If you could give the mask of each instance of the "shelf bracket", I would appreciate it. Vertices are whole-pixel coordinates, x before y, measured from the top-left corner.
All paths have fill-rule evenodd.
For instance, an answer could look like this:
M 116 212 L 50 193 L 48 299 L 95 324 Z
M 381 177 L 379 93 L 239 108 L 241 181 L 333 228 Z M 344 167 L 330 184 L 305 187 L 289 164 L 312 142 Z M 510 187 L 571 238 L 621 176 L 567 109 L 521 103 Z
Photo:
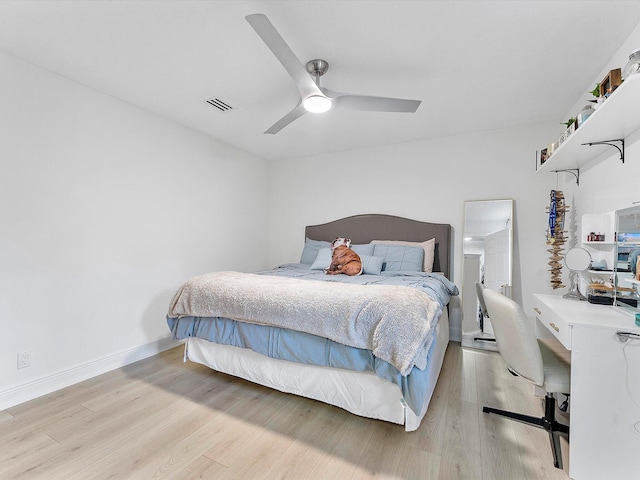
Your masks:
M 613 139 L 611 140 L 585 143 L 581 144 L 586 146 L 601 145 L 606 145 L 611 146 L 615 148 L 619 151 L 620 155 L 620 159 L 623 164 L 625 160 L 625 143 L 624 139 Z M 620 146 L 613 143 L 614 142 L 619 142 Z
M 579 173 L 579 169 L 563 169 L 561 170 L 553 170 L 552 173 L 557 173 L 564 172 L 571 173 L 576 179 L 576 185 L 579 186 L 579 178 L 580 174 Z

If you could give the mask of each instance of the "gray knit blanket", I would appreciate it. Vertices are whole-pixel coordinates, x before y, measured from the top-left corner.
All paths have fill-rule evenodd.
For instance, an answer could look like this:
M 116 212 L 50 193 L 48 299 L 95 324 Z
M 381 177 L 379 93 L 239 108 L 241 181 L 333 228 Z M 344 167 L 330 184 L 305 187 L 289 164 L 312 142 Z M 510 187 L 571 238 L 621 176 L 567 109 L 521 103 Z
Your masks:
M 167 317 L 176 318 L 185 316 L 230 318 L 234 320 L 286 328 L 319 336 L 353 347 L 371 350 L 375 356 L 395 366 L 402 375 L 407 375 L 413 367 L 425 369 L 428 348 L 433 340 L 432 327 L 439 317 L 442 309 L 438 303 L 425 293 L 409 287 L 392 285 L 353 285 L 334 282 L 313 281 L 235 272 L 216 272 L 192 278 L 179 288 L 171 302 Z

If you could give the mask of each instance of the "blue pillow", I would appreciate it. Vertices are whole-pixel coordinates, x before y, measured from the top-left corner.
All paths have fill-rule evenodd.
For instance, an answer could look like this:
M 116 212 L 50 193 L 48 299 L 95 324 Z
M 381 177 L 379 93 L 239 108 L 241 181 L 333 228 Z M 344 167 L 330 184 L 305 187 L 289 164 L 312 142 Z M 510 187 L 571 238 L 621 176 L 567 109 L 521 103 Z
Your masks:
M 332 259 L 332 255 L 331 248 L 320 248 L 314 261 L 309 268 L 313 270 L 321 270 L 329 267 Z
M 380 257 L 384 257 L 383 271 L 416 271 L 421 272 L 423 267 L 424 251 L 422 247 L 407 246 L 384 244 L 374 244 L 374 255 Z
M 363 268 L 362 274 L 380 275 L 384 261 L 384 257 L 379 257 L 367 255 L 361 255 L 360 257 L 362 262 Z
M 313 264 L 317 257 L 320 249 L 330 248 L 331 243 L 327 241 L 319 241 L 306 238 L 304 247 L 300 262 L 302 264 Z M 359 256 L 366 255 L 373 255 L 374 245 L 372 244 L 364 244 L 360 245 L 352 245 L 351 247 Z M 323 268 L 327 268 L 330 263 L 330 259 L 329 262 Z M 331 257 L 331 253 L 329 250 L 329 260 Z
M 360 244 L 356 245 L 351 245 L 351 249 L 355 251 L 360 257 L 368 255 L 369 256 L 373 256 L 374 246 L 373 244 Z
M 300 263 L 303 264 L 313 264 L 318 254 L 319 248 L 330 248 L 330 242 L 326 241 L 319 241 L 306 238 L 304 248 L 301 256 Z

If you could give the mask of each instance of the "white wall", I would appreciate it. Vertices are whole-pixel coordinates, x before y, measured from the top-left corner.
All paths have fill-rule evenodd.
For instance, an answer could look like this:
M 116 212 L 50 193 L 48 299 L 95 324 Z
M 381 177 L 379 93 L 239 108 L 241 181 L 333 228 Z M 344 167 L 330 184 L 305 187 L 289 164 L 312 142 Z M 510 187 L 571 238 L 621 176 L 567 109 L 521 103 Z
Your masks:
M 165 317 L 171 296 L 182 282 L 195 274 L 226 269 L 253 271 L 266 268 L 267 248 L 255 240 L 266 237 L 268 230 L 267 162 L 198 133 L 5 54 L 0 54 L 0 74 L 3 86 L 0 92 L 0 263 L 0 408 L 32 397 L 139 358 L 170 345 Z M 31 352 L 32 367 L 16 370 L 16 356 L 19 351 Z
M 450 223 L 454 229 L 453 280 L 460 285 L 464 200 L 511 198 L 515 200 L 514 296 L 519 301 L 528 301 L 529 292 L 544 290 L 547 264 L 545 238 L 546 217 L 545 208 L 548 204 L 548 193 L 556 179 L 535 174 L 535 151 L 562 128 L 557 124 L 513 128 L 509 130 L 457 136 L 285 161 L 275 162 L 271 169 L 271 217 L 272 239 L 269 258 L 272 264 L 298 260 L 302 249 L 304 225 L 322 223 L 345 216 L 364 213 L 386 213 L 425 221 Z M 452 336 L 460 338 L 460 312 L 453 311 L 452 316 Z

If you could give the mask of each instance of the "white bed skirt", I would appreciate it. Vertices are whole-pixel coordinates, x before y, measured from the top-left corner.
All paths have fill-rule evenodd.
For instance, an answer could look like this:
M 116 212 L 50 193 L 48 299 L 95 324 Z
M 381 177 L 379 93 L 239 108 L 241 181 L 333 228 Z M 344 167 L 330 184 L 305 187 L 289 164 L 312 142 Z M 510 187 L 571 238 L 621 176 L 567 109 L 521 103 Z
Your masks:
M 419 415 L 417 415 L 405 404 L 398 386 L 378 377 L 374 373 L 353 371 L 342 369 L 301 364 L 267 357 L 248 349 L 225 345 L 216 344 L 200 338 L 190 337 L 185 346 L 185 359 L 205 365 L 215 370 L 249 380 L 256 383 L 285 392 L 321 401 L 344 409 L 356 415 L 404 425 L 406 431 L 413 431 L 417 429 L 427 410 L 436 382 L 434 381 Z M 436 328 L 437 341 L 435 350 L 427 367 L 430 378 L 437 379 L 442 365 L 449 339 L 449 325 L 446 307 Z

